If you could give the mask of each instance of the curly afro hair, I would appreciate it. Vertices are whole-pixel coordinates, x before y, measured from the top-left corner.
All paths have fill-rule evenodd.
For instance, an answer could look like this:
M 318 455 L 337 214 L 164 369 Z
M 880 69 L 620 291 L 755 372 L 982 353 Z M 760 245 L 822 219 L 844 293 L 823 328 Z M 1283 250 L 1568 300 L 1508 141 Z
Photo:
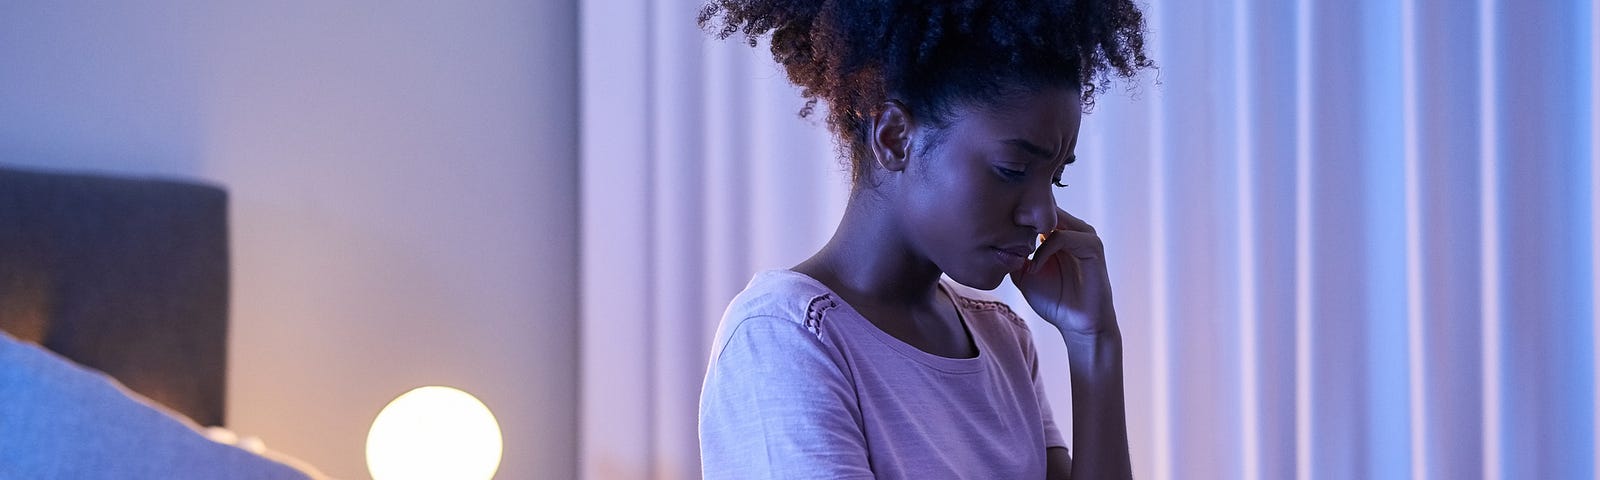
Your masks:
M 820 99 L 828 106 L 827 124 L 834 133 L 842 154 L 850 158 L 853 184 L 860 182 L 872 155 L 866 141 L 871 122 L 886 101 L 896 100 L 920 120 L 942 130 L 957 105 L 990 105 L 1048 87 L 1079 87 L 1085 108 L 1092 108 L 1095 91 L 1110 87 L 1112 76 L 1127 79 L 1154 65 L 1144 51 L 1145 23 L 1133 0 L 712 0 L 701 9 L 698 24 L 721 40 L 741 32 L 753 48 L 761 37 L 770 33 L 770 51 L 807 100 L 799 115 L 809 117 Z

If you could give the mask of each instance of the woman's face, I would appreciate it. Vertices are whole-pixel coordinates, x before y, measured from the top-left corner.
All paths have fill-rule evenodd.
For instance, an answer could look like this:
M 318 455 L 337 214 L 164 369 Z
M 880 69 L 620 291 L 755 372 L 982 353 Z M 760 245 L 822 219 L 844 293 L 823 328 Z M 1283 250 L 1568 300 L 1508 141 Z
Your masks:
M 1053 186 L 1067 161 L 1074 155 L 1081 118 L 1081 98 L 1076 88 L 1053 88 L 1026 95 L 1001 105 L 956 110 L 937 144 L 928 149 L 913 144 L 898 197 L 899 217 L 910 236 L 910 244 L 958 283 L 985 290 L 995 288 L 1008 273 L 1019 269 L 1035 248 L 1037 235 L 1054 229 L 1057 220 Z

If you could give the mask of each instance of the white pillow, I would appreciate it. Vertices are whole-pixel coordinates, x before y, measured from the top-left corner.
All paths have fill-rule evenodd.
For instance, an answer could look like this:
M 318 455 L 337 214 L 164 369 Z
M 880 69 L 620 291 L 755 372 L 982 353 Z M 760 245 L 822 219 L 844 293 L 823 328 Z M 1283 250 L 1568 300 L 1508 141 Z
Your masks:
M 209 440 L 192 421 L 129 390 L 110 377 L 77 364 L 46 349 L 0 332 L 0 478 L 57 479 L 223 479 L 312 479 L 312 475 L 229 444 Z

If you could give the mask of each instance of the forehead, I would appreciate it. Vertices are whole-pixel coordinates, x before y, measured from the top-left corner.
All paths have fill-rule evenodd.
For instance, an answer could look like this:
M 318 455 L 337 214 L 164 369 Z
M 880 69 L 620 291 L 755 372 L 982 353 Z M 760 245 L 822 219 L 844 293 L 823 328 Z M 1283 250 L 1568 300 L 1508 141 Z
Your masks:
M 1071 146 L 1076 140 L 1082 116 L 1081 96 L 1076 89 L 1053 88 L 1016 96 L 1006 101 L 974 108 L 961 108 L 952 126 L 977 137 L 996 139 L 1001 141 L 1018 138 L 1048 147 L 1059 145 Z

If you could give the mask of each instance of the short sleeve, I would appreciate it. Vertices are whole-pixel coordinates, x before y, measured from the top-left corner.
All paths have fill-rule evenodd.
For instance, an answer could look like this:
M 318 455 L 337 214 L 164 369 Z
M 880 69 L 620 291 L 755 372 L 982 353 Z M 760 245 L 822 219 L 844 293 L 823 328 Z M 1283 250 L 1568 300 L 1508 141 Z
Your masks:
M 796 322 L 779 317 L 759 316 L 741 320 L 719 344 L 720 351 L 712 356 L 703 387 L 699 415 L 699 433 L 704 479 L 873 479 L 853 390 L 840 360 L 822 340 Z

